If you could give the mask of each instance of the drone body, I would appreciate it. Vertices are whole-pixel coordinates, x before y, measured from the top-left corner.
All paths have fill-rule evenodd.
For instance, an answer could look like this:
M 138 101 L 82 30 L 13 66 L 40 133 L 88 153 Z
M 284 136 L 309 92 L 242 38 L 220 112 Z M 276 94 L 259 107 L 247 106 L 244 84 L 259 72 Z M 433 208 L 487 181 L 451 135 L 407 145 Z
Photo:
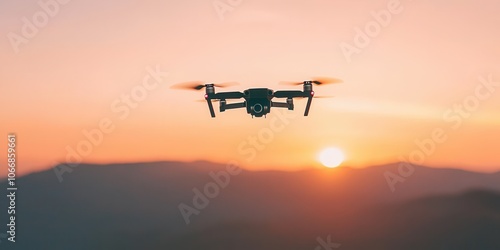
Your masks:
M 273 107 L 282 108 L 288 108 L 288 110 L 294 110 L 293 97 L 308 97 L 308 103 L 305 111 L 304 116 L 308 116 L 309 109 L 311 104 L 311 100 L 314 94 L 311 84 L 308 85 L 304 84 L 304 91 L 288 90 L 274 92 L 272 89 L 264 88 L 254 88 L 248 89 L 242 92 L 223 92 L 215 93 L 215 88 L 213 84 L 207 84 L 205 97 L 212 117 L 215 117 L 215 113 L 212 104 L 212 100 L 219 100 L 220 108 L 220 112 L 230 109 L 246 108 L 248 114 L 249 114 L 253 117 L 262 117 L 267 115 Z M 287 100 L 285 101 L 279 102 L 272 100 L 275 98 L 282 98 Z M 228 100 L 238 100 L 241 99 L 245 99 L 240 102 L 228 103 Z
M 334 79 L 323 80 L 323 81 L 316 80 L 297 83 L 291 83 L 294 85 L 303 85 L 303 90 L 284 90 L 274 91 L 268 88 L 251 88 L 243 91 L 221 92 L 216 92 L 214 87 L 223 87 L 223 84 L 215 84 L 211 83 L 207 84 L 199 84 L 199 82 L 191 83 L 187 87 L 185 83 L 179 87 L 200 90 L 204 88 L 206 92 L 204 97 L 208 105 L 211 117 L 215 117 L 215 113 L 213 105 L 213 101 L 219 101 L 219 111 L 223 112 L 230 109 L 246 108 L 247 113 L 254 117 L 265 117 L 269 112 L 270 114 L 272 108 L 286 108 L 293 111 L 294 107 L 293 98 L 307 98 L 307 104 L 304 112 L 304 116 L 308 116 L 309 111 L 314 95 L 313 84 L 335 83 L 340 82 L 340 80 Z M 281 101 L 274 101 L 275 99 L 281 99 Z M 241 100 L 234 102 L 231 102 L 235 100 Z

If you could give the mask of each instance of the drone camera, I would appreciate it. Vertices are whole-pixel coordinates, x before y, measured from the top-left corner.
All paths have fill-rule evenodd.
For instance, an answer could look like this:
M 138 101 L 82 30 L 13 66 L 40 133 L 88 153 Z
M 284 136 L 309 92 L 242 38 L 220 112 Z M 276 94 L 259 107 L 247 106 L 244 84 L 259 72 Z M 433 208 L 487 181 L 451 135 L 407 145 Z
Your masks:
M 261 117 L 269 113 L 270 109 L 270 101 L 266 99 L 262 99 L 260 100 L 256 100 L 250 103 L 249 106 L 249 113 L 254 116 L 259 117 Z
M 252 108 L 254 112 L 258 114 L 262 112 L 264 110 L 263 106 L 259 103 L 257 103 L 253 105 Z

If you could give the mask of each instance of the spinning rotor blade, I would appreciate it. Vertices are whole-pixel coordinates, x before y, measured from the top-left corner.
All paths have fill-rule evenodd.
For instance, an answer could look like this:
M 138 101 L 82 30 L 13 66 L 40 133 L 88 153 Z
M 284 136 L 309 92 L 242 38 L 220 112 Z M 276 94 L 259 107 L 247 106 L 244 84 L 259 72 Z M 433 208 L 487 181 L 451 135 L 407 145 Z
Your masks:
M 323 77 L 316 77 L 312 79 L 312 82 L 316 84 L 316 85 L 329 84 L 341 83 L 343 82 L 342 80 L 337 78 Z
M 201 99 L 199 100 L 195 100 L 195 102 L 201 102 L 206 103 L 206 100 L 205 99 Z M 212 104 L 213 103 L 218 101 L 218 99 L 211 99 Z
M 339 83 L 343 82 L 343 81 L 337 78 L 325 77 L 313 77 L 310 81 L 315 84 L 317 85 L 328 84 Z M 300 85 L 304 84 L 305 81 L 301 82 L 295 82 L 284 81 L 279 83 L 279 84 L 284 85 Z
M 223 88 L 233 86 L 239 85 L 239 83 L 237 82 L 226 82 L 222 83 L 214 84 L 214 86 Z
M 320 95 L 322 96 L 315 96 L 317 95 L 313 96 L 313 99 L 319 98 L 322 99 L 330 99 L 336 97 L 334 96 L 326 96 Z M 300 97 L 296 98 L 300 101 L 300 100 L 304 100 L 308 98 L 306 97 Z
M 286 81 L 282 81 L 278 83 L 281 85 L 301 85 L 305 82 L 298 82 Z
M 171 88 L 176 89 L 187 89 L 196 90 L 200 90 L 205 87 L 205 83 L 201 81 L 193 81 L 189 82 L 185 82 L 176 84 L 171 87 Z
M 193 81 L 189 82 L 185 82 L 173 85 L 171 88 L 176 89 L 181 89 L 196 90 L 200 90 L 206 87 L 206 84 L 211 84 L 201 81 Z M 239 84 L 236 82 L 227 82 L 223 83 L 217 83 L 213 85 L 216 87 L 221 87 L 221 88 L 237 85 Z

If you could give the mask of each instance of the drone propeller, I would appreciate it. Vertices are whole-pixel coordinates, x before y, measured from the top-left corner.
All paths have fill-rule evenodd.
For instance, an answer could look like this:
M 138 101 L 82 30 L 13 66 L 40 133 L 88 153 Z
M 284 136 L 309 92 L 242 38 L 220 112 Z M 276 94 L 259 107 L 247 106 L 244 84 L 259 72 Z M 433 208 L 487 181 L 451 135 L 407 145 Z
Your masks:
M 206 99 L 202 99 L 200 100 L 195 100 L 195 102 L 201 102 L 206 103 L 207 100 Z M 211 99 L 212 104 L 213 103 L 218 101 L 218 99 Z
M 327 84 L 342 83 L 343 81 L 337 78 L 323 77 L 315 77 L 310 80 L 310 81 L 315 84 L 318 85 Z M 301 82 L 280 82 L 280 84 L 285 85 L 301 85 L 305 83 L 305 81 Z
M 318 96 L 317 95 L 313 96 L 314 99 L 318 98 L 323 99 L 330 99 L 336 97 L 334 96 L 330 96 L 324 95 Z M 295 97 L 299 100 L 303 100 L 307 98 L 308 97 Z
M 342 80 L 337 78 L 323 77 L 315 77 L 317 78 L 313 78 L 312 82 L 317 85 L 328 84 L 342 83 L 343 82 Z
M 315 96 L 312 98 L 321 98 L 324 99 L 333 98 L 336 96 Z
M 194 81 L 190 82 L 185 82 L 173 85 L 171 88 L 178 89 L 185 89 L 196 90 L 200 90 L 206 87 L 206 84 L 210 84 L 202 81 Z M 236 82 L 227 82 L 223 83 L 218 83 L 213 85 L 216 87 L 221 87 L 221 88 L 237 85 L 239 84 Z

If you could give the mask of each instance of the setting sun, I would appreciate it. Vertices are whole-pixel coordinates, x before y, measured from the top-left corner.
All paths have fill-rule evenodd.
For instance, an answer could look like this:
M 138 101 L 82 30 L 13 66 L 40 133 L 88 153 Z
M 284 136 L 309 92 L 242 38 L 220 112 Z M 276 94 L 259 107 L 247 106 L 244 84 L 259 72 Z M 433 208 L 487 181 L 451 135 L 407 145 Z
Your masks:
M 344 154 L 341 149 L 333 147 L 328 147 L 330 148 L 323 149 L 319 154 L 318 159 L 322 165 L 323 164 L 326 167 L 330 168 L 334 168 L 338 166 L 343 162 L 345 158 Z

